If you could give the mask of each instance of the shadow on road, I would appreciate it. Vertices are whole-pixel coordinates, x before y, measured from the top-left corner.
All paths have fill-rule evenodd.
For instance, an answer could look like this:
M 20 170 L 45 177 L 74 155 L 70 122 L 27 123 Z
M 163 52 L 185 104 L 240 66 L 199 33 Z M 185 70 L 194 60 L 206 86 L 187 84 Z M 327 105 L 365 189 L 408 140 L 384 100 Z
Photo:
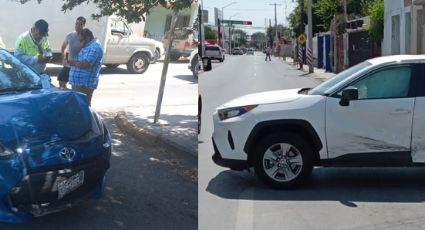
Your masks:
M 254 173 L 231 171 L 223 171 L 210 181 L 206 190 L 211 193 L 225 199 L 238 199 L 259 200 L 272 201 L 270 200 L 285 201 L 337 201 L 349 207 L 358 207 L 354 202 L 386 202 L 409 203 L 421 203 L 425 201 L 425 168 L 318 168 L 314 170 L 311 182 L 299 189 L 287 190 L 273 190 L 261 184 L 256 178 Z M 254 192 L 252 197 L 246 197 L 242 191 L 253 188 Z
M 173 77 L 181 80 L 184 80 L 190 82 L 194 84 L 198 84 L 198 78 L 197 80 L 194 76 L 193 78 L 193 75 L 177 75 Z

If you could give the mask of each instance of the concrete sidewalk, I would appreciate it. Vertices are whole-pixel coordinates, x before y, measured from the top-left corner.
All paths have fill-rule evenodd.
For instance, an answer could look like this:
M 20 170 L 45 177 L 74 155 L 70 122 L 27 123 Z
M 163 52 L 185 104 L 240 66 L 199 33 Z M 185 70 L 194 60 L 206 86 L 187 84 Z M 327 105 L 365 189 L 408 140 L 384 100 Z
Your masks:
M 163 105 L 161 109 L 161 114 L 158 123 L 154 123 L 155 106 L 132 107 L 119 112 L 117 114 L 115 118 L 116 122 L 120 129 L 136 138 L 153 145 L 159 145 L 189 154 L 190 156 L 197 157 L 198 148 L 197 129 L 197 107 L 193 105 Z
M 309 69 L 308 65 L 305 65 L 304 63 L 302 70 L 298 70 L 300 71 L 300 75 L 307 76 L 311 77 L 318 80 L 318 81 L 323 82 L 332 77 L 336 74 L 331 72 L 326 72 L 325 69 L 322 69 L 314 67 L 314 72 L 312 73 L 308 73 L 308 69 Z M 296 66 L 297 65 L 292 58 L 287 57 L 285 61 L 282 61 L 289 65 L 294 66 Z M 282 60 L 281 58 L 278 59 Z

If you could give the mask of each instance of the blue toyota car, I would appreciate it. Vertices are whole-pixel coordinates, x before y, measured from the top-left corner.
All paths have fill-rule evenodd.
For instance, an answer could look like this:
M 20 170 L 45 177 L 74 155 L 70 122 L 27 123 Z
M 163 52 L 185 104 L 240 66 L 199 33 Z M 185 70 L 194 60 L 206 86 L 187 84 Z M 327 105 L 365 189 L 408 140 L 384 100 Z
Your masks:
M 25 222 L 36 216 L 44 215 L 64 209 L 82 201 L 93 198 L 99 198 L 103 190 L 105 179 L 105 174 L 110 165 L 111 147 L 111 140 L 109 132 L 96 112 L 89 107 L 86 101 L 85 95 L 74 91 L 61 89 L 54 87 L 49 83 L 48 76 L 36 74 L 32 69 L 23 64 L 6 50 L 0 49 L 0 221 L 14 223 L 20 223 Z

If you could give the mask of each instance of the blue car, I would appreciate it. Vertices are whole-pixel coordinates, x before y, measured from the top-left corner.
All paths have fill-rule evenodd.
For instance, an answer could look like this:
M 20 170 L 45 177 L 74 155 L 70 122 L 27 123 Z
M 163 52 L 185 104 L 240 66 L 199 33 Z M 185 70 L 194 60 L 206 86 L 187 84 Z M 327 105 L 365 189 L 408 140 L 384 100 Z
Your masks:
M 14 223 L 23 223 L 34 217 L 44 215 L 61 210 L 91 198 L 99 198 L 103 190 L 106 172 L 110 166 L 111 146 L 110 134 L 99 115 L 88 106 L 85 95 L 74 91 L 61 89 L 51 86 L 48 75 L 39 75 L 3 49 L 0 49 L 0 221 Z

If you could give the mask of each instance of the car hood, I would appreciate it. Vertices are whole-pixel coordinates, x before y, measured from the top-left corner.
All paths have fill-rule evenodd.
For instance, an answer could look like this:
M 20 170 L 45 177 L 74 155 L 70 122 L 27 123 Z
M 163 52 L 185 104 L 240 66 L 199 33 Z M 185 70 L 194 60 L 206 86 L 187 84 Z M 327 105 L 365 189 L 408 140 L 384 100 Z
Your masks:
M 250 105 L 268 104 L 275 103 L 285 103 L 295 101 L 302 96 L 297 92 L 302 89 L 300 88 L 296 89 L 282 90 L 273 91 L 269 91 L 251 94 L 245 95 L 234 99 L 224 104 L 217 109 L 219 109 Z
M 148 46 L 149 48 L 154 50 L 156 45 L 154 40 L 152 39 L 140 37 L 135 36 L 131 36 L 129 40 L 129 45 L 138 46 Z
M 67 140 L 75 140 L 91 130 L 91 112 L 87 104 L 86 99 L 83 94 L 68 90 L 64 90 L 53 88 L 51 89 L 45 89 L 10 95 L 1 95 L 0 100 L 1 115 L 0 118 L 0 143 L 45 143 L 46 141 Z

